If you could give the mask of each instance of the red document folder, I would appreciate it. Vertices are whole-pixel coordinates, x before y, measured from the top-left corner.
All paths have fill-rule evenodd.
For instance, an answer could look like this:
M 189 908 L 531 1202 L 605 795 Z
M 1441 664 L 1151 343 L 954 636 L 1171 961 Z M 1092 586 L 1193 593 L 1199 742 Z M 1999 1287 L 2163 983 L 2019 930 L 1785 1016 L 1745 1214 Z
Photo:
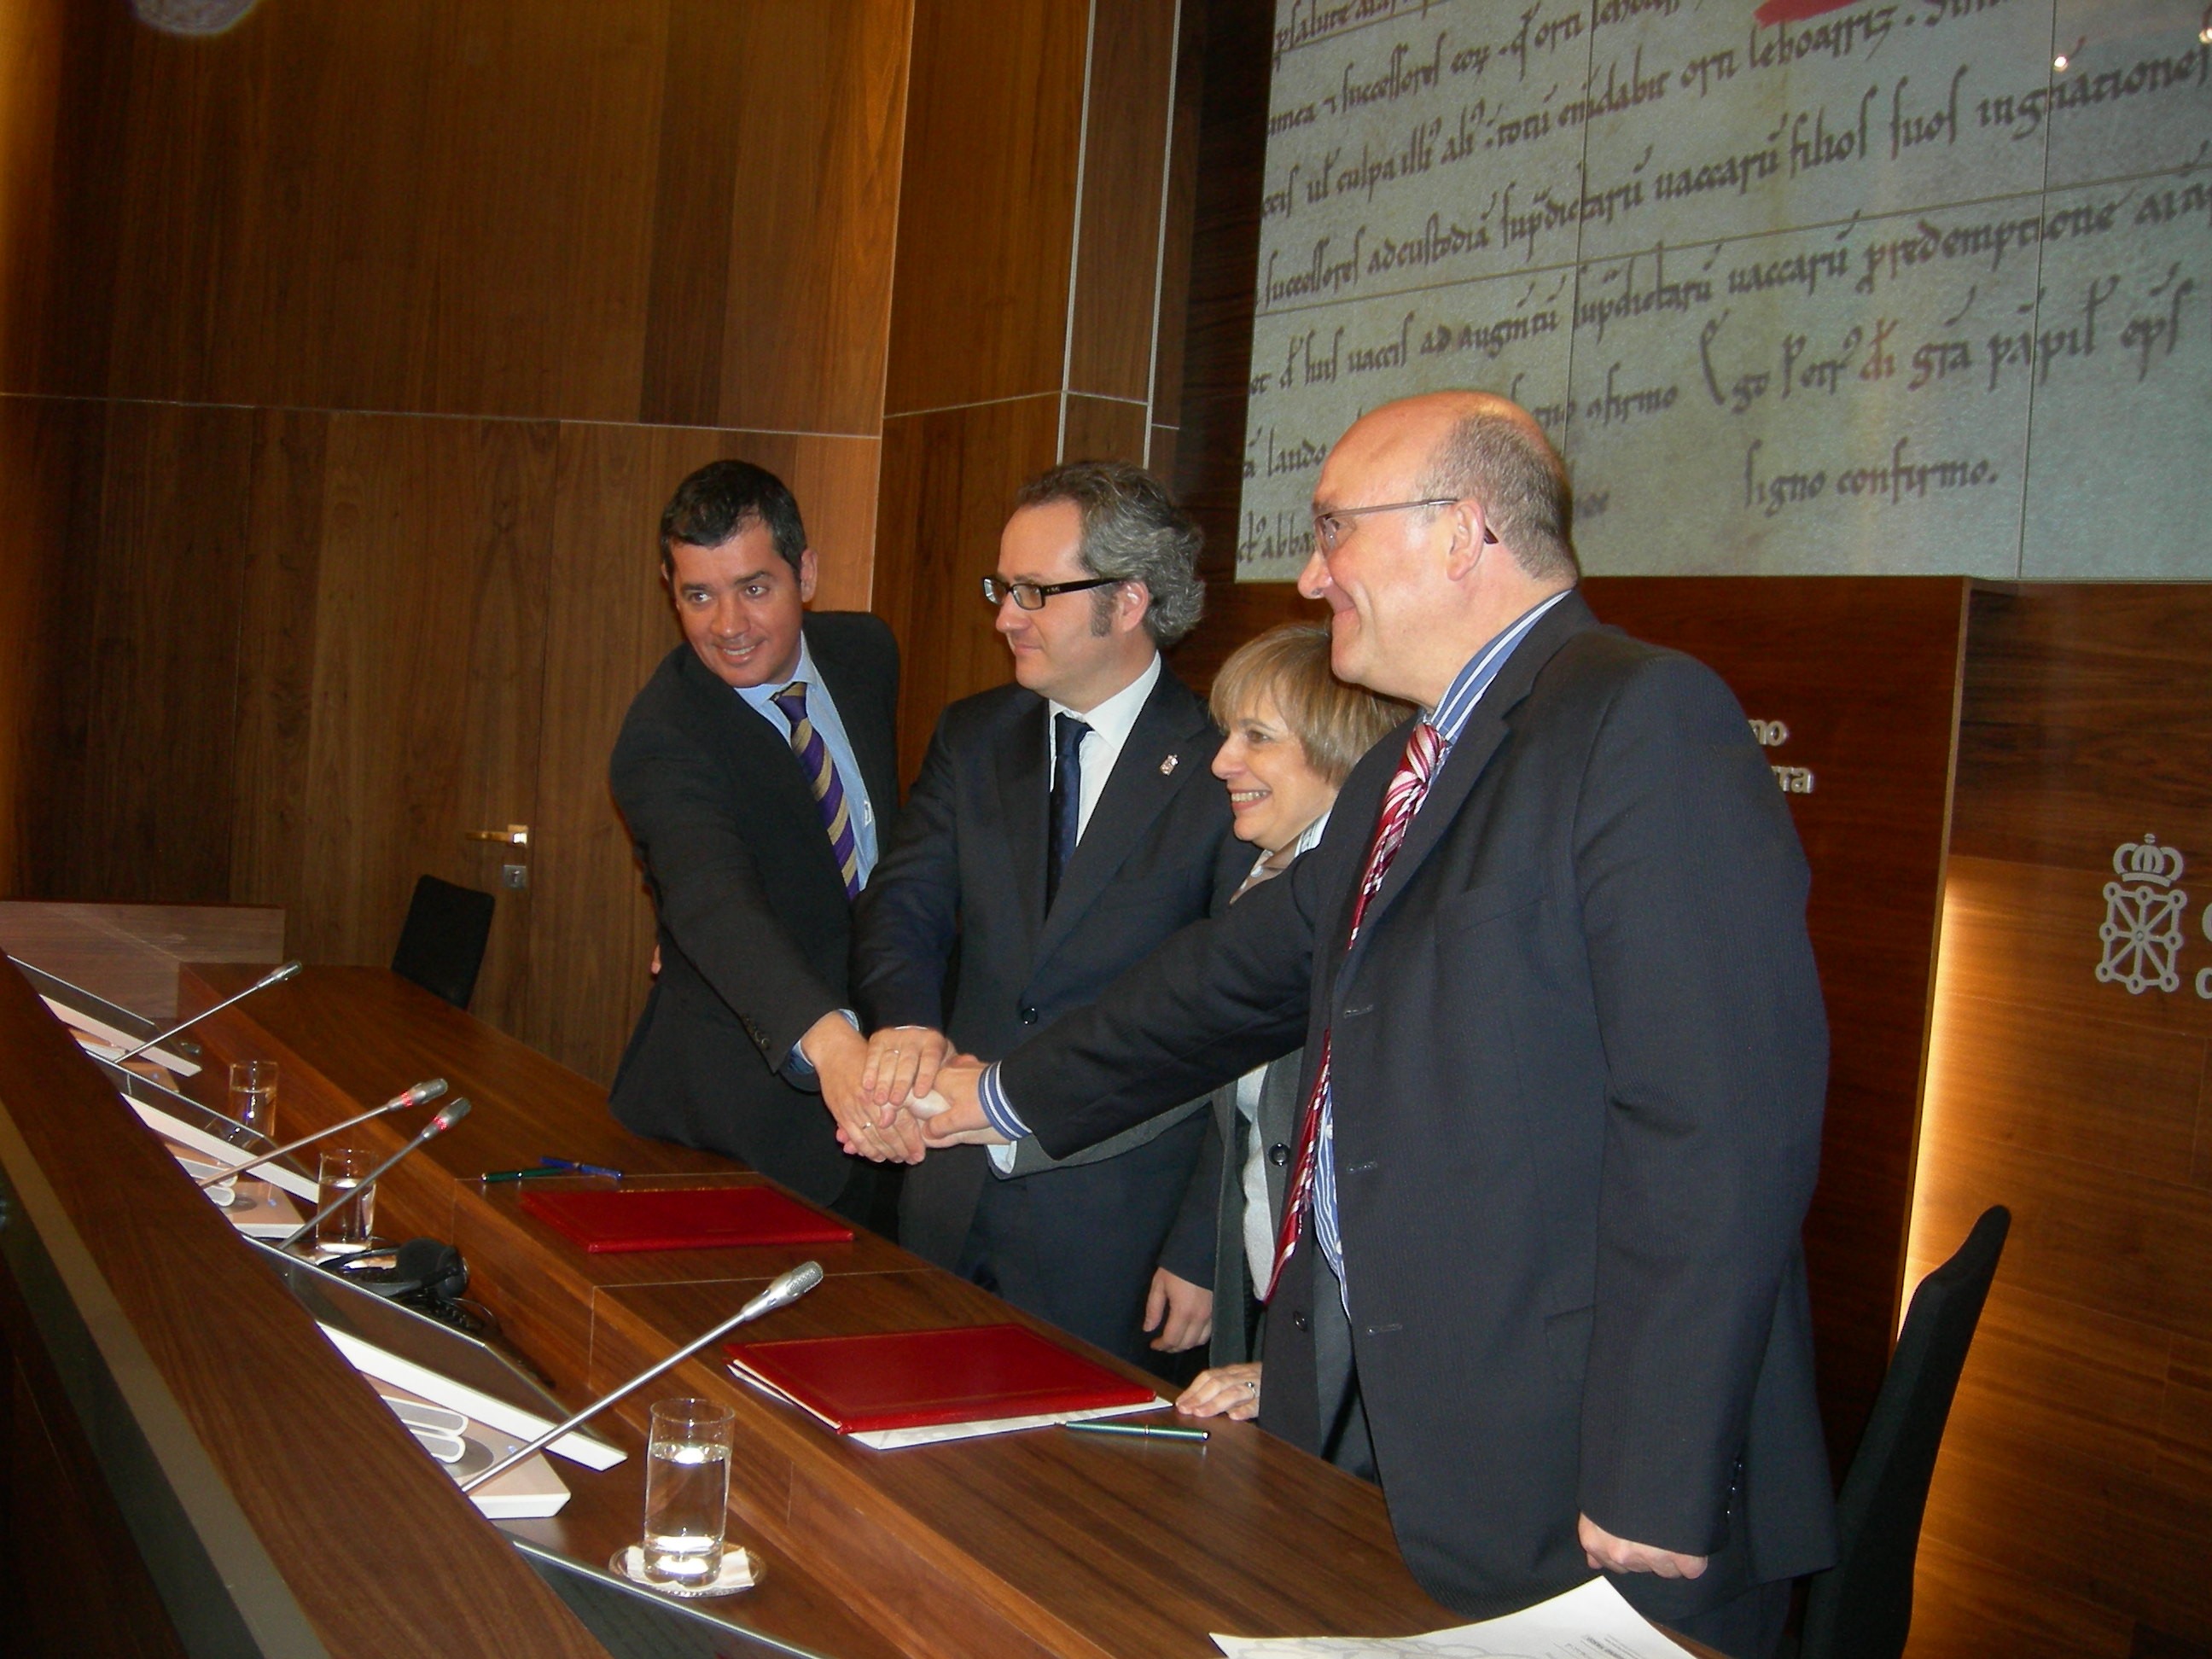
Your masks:
M 1157 1395 L 1014 1323 L 726 1345 L 732 1366 L 765 1383 L 840 1432 L 849 1434 L 1157 1403 Z
M 565 1235 L 589 1254 L 740 1246 L 766 1246 L 848 1242 L 854 1237 L 851 1228 L 765 1185 L 731 1188 L 530 1192 L 520 1197 L 521 1208 Z

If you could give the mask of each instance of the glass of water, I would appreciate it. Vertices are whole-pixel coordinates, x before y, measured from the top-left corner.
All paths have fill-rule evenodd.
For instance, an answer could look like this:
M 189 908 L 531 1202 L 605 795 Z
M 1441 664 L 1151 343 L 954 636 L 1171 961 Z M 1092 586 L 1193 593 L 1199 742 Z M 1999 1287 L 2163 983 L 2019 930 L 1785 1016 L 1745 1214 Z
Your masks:
M 367 1247 L 372 1237 L 375 1189 L 373 1186 L 323 1218 L 316 1228 L 315 1243 L 319 1248 L 351 1249 Z M 374 1164 L 367 1149 L 341 1147 L 324 1150 L 319 1157 L 318 1210 L 361 1185 Z
M 653 1404 L 647 1469 L 641 1567 L 647 1580 L 694 1587 L 713 1582 L 720 1571 L 725 1541 L 730 1463 L 733 1445 L 733 1408 L 709 1400 L 678 1397 Z
M 256 1060 L 234 1062 L 229 1067 L 229 1115 L 234 1120 L 274 1140 L 273 1110 L 278 1070 L 274 1061 Z

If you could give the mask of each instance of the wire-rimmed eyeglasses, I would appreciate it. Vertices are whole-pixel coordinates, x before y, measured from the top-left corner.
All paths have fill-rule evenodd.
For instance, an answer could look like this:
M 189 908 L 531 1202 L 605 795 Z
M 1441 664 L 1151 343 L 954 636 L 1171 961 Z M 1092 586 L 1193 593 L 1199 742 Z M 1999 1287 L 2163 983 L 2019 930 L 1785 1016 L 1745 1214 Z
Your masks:
M 1018 610 L 1033 612 L 1042 610 L 1047 599 L 1060 593 L 1085 591 L 1114 585 L 1123 579 L 1102 577 L 1048 584 L 1006 580 L 993 575 L 981 578 L 981 592 L 988 602 L 995 608 L 1011 596 Z
M 1316 542 L 1324 556 L 1334 553 L 1350 528 L 1348 521 L 1365 515 L 1422 508 L 1437 508 L 1454 505 L 1463 497 L 1438 497 L 1352 507 L 1334 508 L 1315 515 L 1312 521 Z M 1497 538 L 1486 528 L 1485 543 L 1494 543 Z

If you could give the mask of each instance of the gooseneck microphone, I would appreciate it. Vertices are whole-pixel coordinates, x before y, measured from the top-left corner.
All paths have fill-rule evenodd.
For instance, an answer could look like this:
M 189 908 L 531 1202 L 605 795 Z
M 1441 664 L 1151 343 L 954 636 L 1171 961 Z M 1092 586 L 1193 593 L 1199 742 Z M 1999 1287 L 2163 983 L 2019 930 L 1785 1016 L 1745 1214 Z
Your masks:
M 797 1300 L 821 1283 L 824 1273 L 817 1261 L 808 1261 L 786 1272 L 729 1319 L 636 1376 L 478 1474 L 459 1483 L 463 1492 L 471 1492 L 564 1436 L 654 1378 L 687 1359 L 736 1328 Z
M 225 1008 L 267 988 L 293 979 L 302 970 L 302 963 L 295 958 L 281 965 L 244 990 L 171 1027 L 122 1054 L 112 1063 L 118 1065 L 161 1043 Z
M 358 1182 L 343 1191 L 339 1196 L 320 1208 L 278 1244 L 278 1250 L 287 1251 L 313 1231 L 321 1221 L 362 1194 L 395 1164 L 464 1119 L 472 1108 L 465 1097 L 455 1099 L 434 1116 L 413 1139 L 374 1169 Z
M 385 1103 L 332 1126 L 197 1179 L 196 1184 L 203 1188 L 238 1176 L 275 1159 L 372 1119 L 441 1097 L 447 1091 L 447 1081 L 442 1077 L 417 1083 Z

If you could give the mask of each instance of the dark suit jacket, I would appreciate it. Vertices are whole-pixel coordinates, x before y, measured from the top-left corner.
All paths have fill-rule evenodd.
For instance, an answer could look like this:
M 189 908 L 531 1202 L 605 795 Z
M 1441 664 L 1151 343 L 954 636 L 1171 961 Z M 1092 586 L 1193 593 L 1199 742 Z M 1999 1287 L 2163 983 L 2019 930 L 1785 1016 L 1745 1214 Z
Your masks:
M 795 1041 L 823 1014 L 847 1005 L 851 911 L 817 803 L 786 735 L 705 668 L 687 643 L 669 653 L 634 701 L 613 751 L 610 780 L 655 903 L 662 967 L 611 1090 L 614 1115 L 635 1132 L 736 1157 L 819 1203 L 834 1201 L 852 1170 L 818 1095 L 783 1073 Z M 884 847 L 895 827 L 897 798 L 895 747 L 898 653 L 887 626 L 866 613 L 818 613 L 805 618 L 805 640 L 854 750 Z
M 1013 1051 L 1043 1024 L 1083 1003 L 1182 926 L 1206 915 L 1236 890 L 1251 854 L 1232 835 L 1225 791 L 1207 769 L 1220 739 L 1202 702 L 1164 666 L 1097 802 L 1048 915 L 1043 906 L 1048 796 L 1048 703 L 1032 691 L 1011 684 L 954 703 L 943 714 L 895 838 L 859 903 L 854 988 L 867 1025 L 915 1024 L 945 1030 L 962 1050 L 995 1059 Z M 945 1266 L 956 1265 L 989 1170 L 981 1148 L 961 1147 L 933 1155 L 908 1171 L 902 1201 L 902 1243 Z M 1185 1260 L 1195 1282 L 1209 1282 L 1212 1261 Z M 947 975 L 957 957 L 957 975 L 947 1011 Z
M 1347 954 L 1351 901 L 1402 737 L 1385 740 L 1352 774 L 1322 846 L 1207 927 L 1191 929 L 1085 1012 L 1008 1058 L 1007 1095 L 1049 1152 L 1062 1152 L 1305 1039 L 1310 1065 L 1332 1031 L 1335 1155 L 1354 1351 L 1380 1477 L 1407 1562 L 1431 1595 L 1472 1615 L 1528 1603 L 1588 1576 L 1575 1533 L 1580 1512 L 1620 1537 L 1714 1558 L 1699 1580 L 1620 1579 L 1635 1603 L 1656 1617 L 1689 1617 L 1760 1583 L 1820 1569 L 1832 1555 L 1831 1491 L 1816 1410 L 1800 1231 L 1817 1170 L 1826 1061 L 1826 1021 L 1803 916 L 1808 876 L 1789 814 L 1733 696 L 1699 663 L 1601 628 L 1572 595 L 1539 622 L 1473 711 Z M 1310 1310 L 1329 1285 L 1308 1231 L 1268 1316 L 1262 1422 L 1310 1449 L 1318 1440 Z
M 1295 1052 L 1267 1063 L 1256 1104 L 1256 1122 L 1247 1123 L 1237 1104 L 1237 1081 L 1218 1087 L 1212 1098 L 1212 1123 L 1201 1149 L 1184 1216 L 1179 1219 L 1170 1246 L 1193 1224 L 1212 1234 L 1214 1253 L 1212 1325 L 1208 1350 L 1208 1364 L 1218 1367 L 1256 1359 L 1255 1332 L 1248 1327 L 1248 1302 L 1266 1287 L 1251 1285 L 1244 1242 L 1243 1166 L 1255 1136 L 1263 1149 L 1271 1232 L 1279 1227 L 1290 1164 L 1304 1103 L 1303 1055 Z

